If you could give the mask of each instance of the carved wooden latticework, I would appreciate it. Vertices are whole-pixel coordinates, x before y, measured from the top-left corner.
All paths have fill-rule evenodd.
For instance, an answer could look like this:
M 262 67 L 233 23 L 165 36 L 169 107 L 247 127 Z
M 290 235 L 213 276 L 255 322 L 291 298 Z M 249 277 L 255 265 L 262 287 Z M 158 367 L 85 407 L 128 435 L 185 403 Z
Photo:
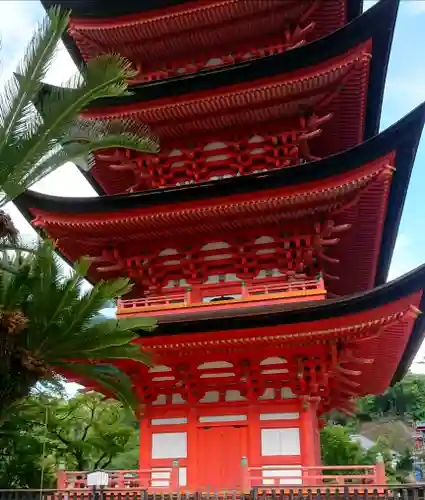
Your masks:
M 298 127 L 273 135 L 253 135 L 239 139 L 220 139 L 204 141 L 192 146 L 175 148 L 155 155 L 147 155 L 128 150 L 120 150 L 98 154 L 98 159 L 109 164 L 111 170 L 129 172 L 133 175 L 134 181 L 127 191 L 136 191 L 188 184 L 244 175 L 256 172 L 294 166 L 304 162 L 319 159 L 311 155 L 308 144 L 309 139 L 315 138 L 322 133 L 321 125 L 330 119 L 331 115 L 319 117 L 313 115 L 300 117 Z
M 220 6 L 206 6 L 203 14 L 198 8 L 198 20 L 199 24 L 196 28 L 187 26 L 191 13 L 186 11 L 186 19 L 180 14 L 180 29 L 173 32 L 173 26 L 178 15 L 170 15 L 167 23 L 169 28 L 157 27 L 149 38 L 145 38 L 155 21 L 149 26 L 147 21 L 128 23 L 124 25 L 108 26 L 96 29 L 71 23 L 70 34 L 74 39 L 85 58 L 105 52 L 113 39 L 113 50 L 124 55 L 132 62 L 136 73 L 131 82 L 135 84 L 144 83 L 196 73 L 203 70 L 209 70 L 276 54 L 295 48 L 317 37 L 313 32 L 318 25 L 313 19 L 320 6 L 320 0 L 306 0 L 300 4 L 296 2 L 287 2 L 284 7 L 277 2 L 269 5 L 252 2 L 241 10 L 246 13 L 221 13 L 224 17 L 218 25 L 212 24 Z M 258 40 L 252 40 L 252 34 L 263 34 Z M 164 30 L 170 33 L 157 35 Z M 236 5 L 236 10 L 241 9 Z
M 348 228 L 328 223 L 311 227 L 311 233 L 286 235 L 283 229 L 271 231 L 264 235 L 252 232 L 235 236 L 227 234 L 225 238 L 213 241 L 199 239 L 196 244 L 188 242 L 180 243 L 179 247 L 164 249 L 164 245 L 153 247 L 139 254 L 123 257 L 118 248 L 104 250 L 96 259 L 99 271 L 118 271 L 131 277 L 144 292 L 159 293 L 164 287 L 172 285 L 175 289 L 182 286 L 199 285 L 211 282 L 210 278 L 224 276 L 223 280 L 228 281 L 251 283 L 263 280 L 271 281 L 301 278 L 315 278 L 323 269 L 323 260 L 327 258 L 324 251 L 327 246 L 336 244 L 338 240 L 334 234 Z

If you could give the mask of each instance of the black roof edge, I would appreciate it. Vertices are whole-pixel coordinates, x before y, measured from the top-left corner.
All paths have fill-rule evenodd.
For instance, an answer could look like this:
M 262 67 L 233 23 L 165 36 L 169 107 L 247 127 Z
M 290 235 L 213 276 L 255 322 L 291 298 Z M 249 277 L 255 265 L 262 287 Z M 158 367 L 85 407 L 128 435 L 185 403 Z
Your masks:
M 382 10 L 382 14 L 388 16 L 383 23 L 382 29 L 385 33 L 387 29 L 387 35 L 383 34 L 373 39 L 372 58 L 372 63 L 370 67 L 369 83 L 368 88 L 366 110 L 366 117 L 364 133 L 364 139 L 368 138 L 378 133 L 380 124 L 383 101 L 383 97 L 390 56 L 391 49 L 399 5 L 399 0 L 389 0 L 387 7 Z M 364 15 L 383 4 L 386 0 L 380 0 L 380 2 L 368 10 Z M 377 64 L 373 64 L 373 58 L 377 59 Z M 383 21 L 378 18 L 376 22 L 380 23 Z M 356 23 L 353 20 L 352 24 Z
M 33 217 L 28 208 L 25 204 L 20 203 L 18 199 L 15 199 L 13 202 L 16 206 L 19 211 L 30 224 L 40 238 L 45 239 L 49 238 L 49 235 L 41 228 L 37 226 L 35 228 L 31 223 Z M 60 251 L 56 247 L 55 251 L 58 256 L 68 265 L 73 268 L 75 263 L 73 262 Z M 93 286 L 95 284 L 87 275 L 83 278 L 89 283 Z
M 41 0 L 42 5 L 46 10 L 52 6 L 59 5 L 68 10 L 71 10 L 76 18 L 95 19 L 106 19 L 146 12 L 165 9 L 189 3 L 194 3 L 193 0 L 125 0 L 118 1 L 114 0 Z
M 391 189 L 389 205 L 396 204 L 392 214 L 388 216 L 385 225 L 389 227 L 399 220 L 404 201 L 397 198 L 406 192 L 414 157 L 425 118 L 425 102 L 389 128 L 365 142 L 353 148 L 317 161 L 280 169 L 196 184 L 124 194 L 87 198 L 54 196 L 28 191 L 18 197 L 16 201 L 19 207 L 36 208 L 56 212 L 80 213 L 87 212 L 103 212 L 143 208 L 206 199 L 214 199 L 220 197 L 282 187 L 294 186 L 304 183 L 322 180 L 351 171 L 392 151 L 407 152 L 411 151 L 411 155 L 397 154 L 396 169 L 392 180 L 396 187 Z M 395 240 L 395 235 L 388 234 L 386 242 Z
M 42 5 L 46 10 L 55 5 L 59 5 L 66 9 L 72 10 L 76 18 L 97 19 L 105 19 L 145 12 L 165 9 L 188 3 L 196 4 L 193 0 L 143 0 L 143 3 L 139 0 L 122 0 L 118 2 L 115 0 L 86 0 L 82 1 L 74 0 L 41 0 Z M 363 9 L 363 0 L 347 0 L 347 19 L 349 21 L 360 15 Z
M 375 286 L 381 285 L 387 281 L 388 274 L 395 245 L 399 226 L 404 206 L 413 167 L 417 151 L 423 130 L 423 126 L 425 122 L 425 103 L 423 103 L 405 118 L 411 117 L 410 125 L 406 123 L 406 128 L 409 128 L 410 137 L 399 147 L 394 166 L 396 170 L 392 181 L 389 196 L 387 211 L 385 219 L 380 251 L 375 278 Z
M 401 359 L 391 381 L 391 386 L 398 382 L 406 375 L 425 337 L 425 292 L 420 301 L 419 309 L 423 312 L 416 320 L 407 344 L 404 351 Z
M 363 4 L 364 4 L 363 0 L 347 0 L 347 22 L 349 22 L 353 20 L 362 14 L 364 6 Z
M 283 72 L 289 73 L 301 68 L 320 64 L 331 58 L 337 57 L 373 37 L 372 58 L 370 73 L 364 140 L 378 133 L 385 80 L 399 0 L 382 0 L 357 18 L 339 30 L 327 36 L 292 50 L 258 59 L 243 62 L 219 69 L 205 70 L 189 75 L 178 76 L 163 80 L 131 86 L 131 94 L 117 98 L 103 98 L 92 102 L 88 109 L 111 106 L 131 104 L 168 97 L 176 97 L 189 93 L 210 90 L 278 75 Z M 44 84 L 40 94 L 48 93 L 52 86 Z

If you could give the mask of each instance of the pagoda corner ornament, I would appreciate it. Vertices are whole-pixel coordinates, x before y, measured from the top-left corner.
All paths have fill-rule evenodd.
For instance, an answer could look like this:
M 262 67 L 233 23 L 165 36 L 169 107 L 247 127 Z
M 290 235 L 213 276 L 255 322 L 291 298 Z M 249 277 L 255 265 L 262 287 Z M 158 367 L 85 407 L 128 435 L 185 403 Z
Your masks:
M 58 250 L 71 262 L 86 254 L 93 260 L 88 277 L 92 282 L 126 275 L 135 283 L 131 293 L 117 301 L 117 318 L 152 316 L 159 320 L 156 330 L 136 340 L 153 357 L 154 367 L 121 360 L 120 367 L 130 376 L 141 406 L 139 470 L 85 473 L 61 470 L 61 488 L 104 486 L 121 490 L 141 488 L 151 492 L 265 491 L 287 487 L 382 486 L 386 474 L 381 462 L 336 475 L 320 461 L 320 430 L 329 411 L 336 410 L 352 415 L 356 397 L 381 393 L 404 376 L 423 336 L 425 266 L 387 284 L 387 276 L 404 201 L 425 116 L 424 104 L 388 129 L 379 133 L 379 118 L 398 0 L 381 0 L 362 14 L 361 0 L 249 0 L 148 0 L 115 2 L 72 2 L 71 26 L 65 42 L 77 63 L 106 52 L 121 53 L 138 69 L 130 85 L 131 94 L 115 99 L 99 99 L 85 109 L 82 116 L 95 120 L 130 119 L 149 127 L 162 144 L 160 153 L 148 155 L 122 150 L 96 152 L 92 171 L 83 173 L 102 196 L 91 198 L 59 198 L 29 191 L 16 200 L 30 220 L 57 241 Z M 41 0 L 44 6 L 71 4 L 69 0 Z

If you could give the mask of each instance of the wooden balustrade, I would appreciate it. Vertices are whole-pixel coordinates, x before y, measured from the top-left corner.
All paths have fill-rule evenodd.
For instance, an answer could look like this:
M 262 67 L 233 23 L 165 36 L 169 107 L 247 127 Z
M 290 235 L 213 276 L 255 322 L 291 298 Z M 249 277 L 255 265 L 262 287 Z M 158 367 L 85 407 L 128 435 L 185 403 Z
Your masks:
M 167 486 L 154 488 L 159 490 L 174 491 L 179 488 L 178 480 L 179 474 L 179 468 L 177 464 L 176 466 L 151 469 L 127 470 L 114 470 L 106 471 L 108 475 L 108 489 L 152 489 L 152 473 L 158 474 L 159 473 L 166 477 Z M 57 482 L 58 490 L 70 490 L 87 489 L 87 479 L 88 471 L 57 471 Z
M 322 279 L 280 281 L 272 278 L 271 281 L 246 284 L 242 282 L 227 282 L 215 284 L 204 284 L 186 288 L 180 287 L 169 292 L 163 291 L 163 295 L 153 295 L 136 299 L 126 299 L 118 301 L 118 314 L 130 313 L 136 309 L 171 309 L 175 307 L 203 305 L 217 306 L 217 302 L 221 303 L 221 299 L 227 302 L 231 301 L 236 302 L 262 300 L 290 299 L 294 297 L 312 294 L 316 292 L 324 298 L 326 293 L 324 283 Z
M 380 472 L 380 464 L 375 465 L 349 466 L 281 466 L 255 467 L 248 467 L 248 491 L 252 488 L 270 488 L 283 487 L 286 485 L 316 485 L 320 486 L 324 485 L 329 486 L 334 485 L 338 486 L 351 485 L 370 485 L 385 482 L 385 473 L 383 478 Z
M 381 460 L 374 465 L 330 466 L 290 466 L 286 465 L 249 466 L 245 457 L 241 459 L 239 488 L 246 493 L 256 490 L 260 491 L 264 490 L 297 487 L 332 488 L 357 487 L 364 486 L 370 488 L 378 484 L 383 486 L 386 482 L 384 464 Z M 116 470 L 106 471 L 108 475 L 108 490 L 134 490 L 163 491 L 172 492 L 185 491 L 187 487 L 179 485 L 179 464 L 176 460 L 171 467 L 137 470 Z M 87 478 L 88 472 L 68 471 L 59 470 L 57 474 L 57 483 L 58 491 L 90 489 L 87 485 Z M 160 472 L 164 485 L 156 487 L 154 478 Z

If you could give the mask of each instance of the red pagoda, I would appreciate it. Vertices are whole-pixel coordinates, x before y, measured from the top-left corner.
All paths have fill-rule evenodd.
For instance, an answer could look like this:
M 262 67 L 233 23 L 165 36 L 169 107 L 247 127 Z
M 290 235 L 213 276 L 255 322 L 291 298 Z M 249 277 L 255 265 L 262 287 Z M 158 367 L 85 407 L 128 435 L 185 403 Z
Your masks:
M 140 338 L 140 346 L 153 354 L 154 368 L 128 362 L 121 367 L 131 376 L 145 413 L 141 422 L 140 470 L 137 476 L 115 475 L 115 485 L 143 484 L 153 488 L 187 488 L 193 491 L 241 489 L 292 484 L 322 484 L 319 431 L 324 413 L 334 409 L 351 414 L 355 397 L 381 393 L 405 374 L 422 340 L 425 325 L 420 311 L 424 309 L 425 266 L 386 285 L 386 280 L 414 159 L 425 118 L 424 104 L 387 130 L 378 134 L 384 84 L 398 4 L 397 0 L 382 0 L 362 15 L 361 0 L 220 0 L 68 1 L 44 0 L 45 8 L 55 3 L 73 9 L 66 44 L 77 63 L 106 52 L 117 52 L 129 58 L 137 72 L 130 96 L 96 101 L 82 114 L 91 119 L 131 118 L 149 126 L 160 139 L 161 153 L 151 156 L 122 150 L 96 154 L 94 167 L 87 176 L 101 196 L 93 198 L 60 198 L 27 191 L 17 202 L 36 228 L 55 239 L 63 256 L 71 262 L 83 255 L 92 256 L 91 281 L 129 275 L 136 284 L 132 292 L 118 303 L 117 317 L 155 316 L 160 324 L 153 334 Z M 350 475 L 352 481 L 383 483 L 382 471 L 372 468 L 364 475 Z M 85 479 L 69 472 L 66 484 L 81 485 Z

